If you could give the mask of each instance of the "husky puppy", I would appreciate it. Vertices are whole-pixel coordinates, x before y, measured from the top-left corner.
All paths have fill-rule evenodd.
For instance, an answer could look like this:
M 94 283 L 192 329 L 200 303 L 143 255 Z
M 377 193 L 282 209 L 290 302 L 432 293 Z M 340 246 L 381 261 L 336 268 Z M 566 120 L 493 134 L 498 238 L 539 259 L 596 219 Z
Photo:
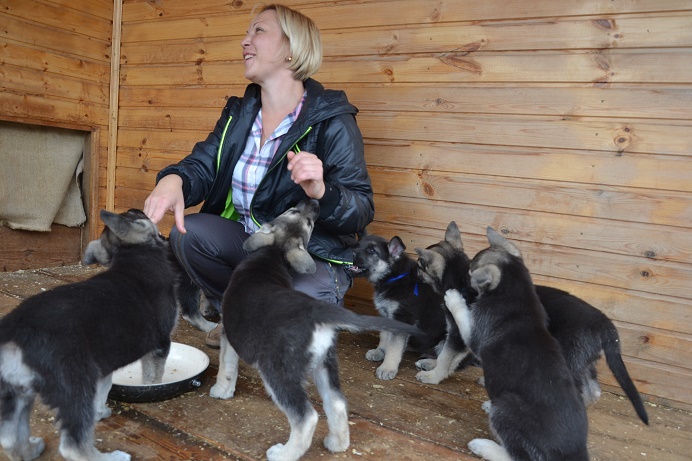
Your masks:
M 424 354 L 437 356 L 435 349 L 444 339 L 446 334 L 444 301 L 442 295 L 437 293 L 428 285 L 419 282 L 416 269 L 417 263 L 405 253 L 406 246 L 398 236 L 393 237 L 389 242 L 380 236 L 368 235 L 361 239 L 353 250 L 353 264 L 351 271 L 356 276 L 365 276 L 374 288 L 373 304 L 381 316 L 398 320 L 418 327 L 425 335 L 417 337 L 410 337 L 405 334 L 381 331 L 379 345 L 366 353 L 366 359 L 372 361 L 384 361 L 376 370 L 377 379 L 390 380 L 396 376 L 405 348 Z
M 306 248 L 319 212 L 319 202 L 306 199 L 262 227 L 245 241 L 244 249 L 252 253 L 235 269 L 224 295 L 222 320 L 225 334 L 221 337 L 219 372 L 210 393 L 212 397 L 226 399 L 234 395 L 238 372 L 239 357 L 259 371 L 269 395 L 287 417 L 291 428 L 290 437 L 285 445 L 280 443 L 268 449 L 267 458 L 271 461 L 298 460 L 309 448 L 319 416 L 309 401 L 304 384 L 311 376 L 323 401 L 329 429 L 324 445 L 330 452 L 344 452 L 350 443 L 346 400 L 340 389 L 335 343 L 338 330 L 363 331 L 384 330 L 413 335 L 421 333 L 416 327 L 383 317 L 358 315 L 353 312 L 313 298 L 308 295 L 293 289 L 290 272 L 315 273 L 315 263 Z
M 145 382 L 160 383 L 170 346 L 170 335 L 175 325 L 178 313 L 172 282 L 176 275 L 171 263 L 168 246 L 154 224 L 140 210 L 130 210 L 119 215 L 102 210 L 101 217 L 106 226 L 99 239 L 89 243 L 83 258 L 83 264 L 99 263 L 108 266 L 107 270 L 85 281 L 57 287 L 29 298 L 0 320 L 0 444 L 12 461 L 36 459 L 45 448 L 44 439 L 30 436 L 30 414 L 36 396 L 57 413 L 61 436 L 59 451 L 63 458 L 74 461 L 130 461 L 130 455 L 121 451 L 101 453 L 94 446 L 94 426 L 97 421 L 110 415 L 111 411 L 106 405 L 113 371 L 142 358 Z
M 468 305 L 460 292 L 452 288 L 445 293 L 445 303 L 455 319 L 465 342 L 482 363 L 486 389 L 490 398 L 488 409 L 490 426 L 500 443 L 485 439 L 475 439 L 469 442 L 469 450 L 489 461 L 512 460 L 588 460 L 587 442 L 588 422 L 584 404 L 557 342 L 546 328 L 546 315 L 519 250 L 491 228 L 487 230 L 490 247 L 478 253 L 470 263 L 470 284 L 477 293 L 476 299 Z
M 648 417 L 640 395 L 630 377 L 621 356 L 620 341 L 616 328 L 610 319 L 598 309 L 570 293 L 551 287 L 536 285 L 536 291 L 546 311 L 548 319 L 548 330 L 560 345 L 576 384 L 582 395 L 585 405 L 590 405 L 600 399 L 601 391 L 597 379 L 596 365 L 603 351 L 609 368 L 631 402 L 637 414 L 644 423 L 648 424 Z M 420 278 L 442 292 L 454 287 L 463 293 L 468 303 L 473 300 L 474 292 L 470 287 L 469 272 L 470 262 L 464 251 L 457 225 L 453 220 L 446 230 L 445 240 L 424 250 L 417 249 Z M 429 360 L 417 362 L 419 368 L 429 367 L 428 375 L 423 372 L 419 373 L 419 379 L 423 381 L 428 376 L 436 373 L 444 378 L 453 372 L 445 363 Z M 463 356 L 466 352 L 463 346 L 452 347 L 454 354 Z M 442 369 L 437 371 L 439 365 Z
M 418 278 L 425 284 L 429 285 L 442 297 L 449 288 L 457 288 L 463 293 L 468 293 L 464 288 L 469 286 L 469 275 L 468 271 L 470 260 L 464 251 L 459 230 L 453 220 L 445 231 L 445 239 L 425 249 L 416 248 L 415 250 L 419 257 L 417 263 Z M 476 358 L 471 355 L 460 334 L 456 323 L 450 312 L 445 307 L 446 323 L 446 337 L 441 351 L 436 359 L 423 359 L 416 362 L 416 366 L 421 370 L 416 376 L 419 381 L 430 384 L 437 384 L 448 377 L 457 369 L 476 362 Z
M 567 292 L 551 287 L 536 285 L 536 291 L 546 311 L 548 318 L 548 329 L 560 345 L 575 382 L 582 395 L 585 405 L 591 405 L 600 398 L 601 390 L 597 378 L 596 364 L 600 358 L 602 350 L 608 366 L 619 384 L 631 402 L 639 418 L 648 426 L 648 416 L 640 395 L 633 382 L 622 359 L 619 336 L 616 327 L 608 317 L 598 309 L 579 298 Z

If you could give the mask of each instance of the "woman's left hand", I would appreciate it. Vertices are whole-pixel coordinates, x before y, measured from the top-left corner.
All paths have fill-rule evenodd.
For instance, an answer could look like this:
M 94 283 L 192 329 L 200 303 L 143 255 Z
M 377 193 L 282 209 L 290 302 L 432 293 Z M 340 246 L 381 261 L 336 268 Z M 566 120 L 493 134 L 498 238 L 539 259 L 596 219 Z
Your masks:
M 287 168 L 291 173 L 291 179 L 302 187 L 308 197 L 320 200 L 325 192 L 325 184 L 323 178 L 323 165 L 321 160 L 313 153 L 302 151 L 298 153 L 289 150 L 288 155 L 288 164 Z

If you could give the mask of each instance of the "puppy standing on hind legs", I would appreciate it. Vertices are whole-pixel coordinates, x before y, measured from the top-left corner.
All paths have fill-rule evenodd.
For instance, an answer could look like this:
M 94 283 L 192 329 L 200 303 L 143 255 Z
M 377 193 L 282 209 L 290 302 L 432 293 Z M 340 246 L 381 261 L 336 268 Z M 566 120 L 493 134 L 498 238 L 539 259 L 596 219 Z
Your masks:
M 424 284 L 429 285 L 441 298 L 448 289 L 461 285 L 468 286 L 468 269 L 470 261 L 464 250 L 459 230 L 456 224 L 453 220 L 447 227 L 444 240 L 430 246 L 425 249 L 418 248 L 414 249 L 418 255 L 417 268 L 417 275 Z M 416 362 L 417 368 L 421 370 L 416 376 L 417 380 L 429 384 L 438 384 L 457 370 L 471 364 L 476 364 L 477 360 L 470 352 L 463 341 L 456 323 L 450 312 L 442 305 L 442 310 L 445 316 L 446 324 L 446 337 L 440 352 L 436 359 L 423 359 Z
M 605 314 L 578 297 L 553 287 L 535 285 L 536 292 L 548 316 L 548 330 L 557 341 L 586 406 L 598 400 L 601 392 L 597 379 L 596 364 L 603 351 L 609 368 L 631 402 L 641 420 L 648 425 L 648 417 L 640 395 L 629 374 L 621 356 L 619 335 L 615 326 Z M 417 249 L 420 279 L 442 293 L 451 288 L 455 288 L 463 293 L 467 303 L 471 303 L 475 295 L 470 287 L 469 272 L 470 261 L 463 250 L 461 236 L 456 223 L 452 220 L 447 229 L 444 240 L 425 249 Z M 454 365 L 454 361 L 444 360 L 447 351 L 452 353 L 446 357 L 456 357 L 464 353 L 465 347 L 462 340 L 450 343 L 449 336 L 437 361 L 431 359 L 418 361 L 416 365 L 423 370 L 416 377 L 423 382 L 439 382 L 436 378 L 443 379 L 455 370 L 444 363 Z M 452 317 L 453 330 L 459 335 L 457 327 Z
M 46 447 L 42 439 L 30 436 L 30 414 L 36 395 L 40 396 L 44 404 L 57 411 L 56 418 L 60 425 L 60 455 L 69 461 L 128 461 L 131 455 L 120 451 L 101 453 L 94 447 L 94 428 L 96 421 L 111 414 L 106 402 L 114 370 L 142 358 L 144 376 L 152 382 L 160 382 L 170 346 L 170 334 L 175 325 L 178 313 L 173 285 L 176 276 L 167 242 L 160 235 L 155 225 L 139 210 L 131 210 L 120 215 L 102 211 L 101 218 L 107 226 L 99 240 L 90 242 L 84 256 L 84 264 L 98 263 L 108 266 L 108 270 L 82 282 L 60 286 L 27 299 L 0 320 L 0 443 L 11 461 L 25 461 L 37 458 Z
M 261 228 L 246 240 L 244 248 L 251 253 L 234 271 L 223 299 L 223 321 L 225 333 L 222 337 L 217 381 L 210 391 L 212 397 L 226 399 L 233 396 L 237 380 L 239 357 L 258 370 L 266 388 L 275 403 L 288 418 L 292 430 L 287 443 L 274 445 L 266 452 L 269 461 L 293 461 L 299 459 L 310 446 L 319 415 L 310 403 L 305 386 L 307 379 L 312 376 L 323 403 L 330 429 L 323 445 L 332 452 L 346 451 L 350 443 L 346 400 L 340 389 L 335 343 L 338 330 L 360 331 L 385 330 L 413 335 L 420 334 L 420 330 L 410 325 L 377 316 L 363 316 L 316 299 L 293 289 L 290 269 L 302 273 L 314 273 L 314 260 L 305 249 L 319 213 L 319 203 L 315 200 L 305 200 Z
M 459 290 L 449 289 L 445 295 L 445 303 L 457 322 L 462 337 L 468 346 L 482 361 L 486 389 L 490 398 L 489 415 L 490 427 L 501 443 L 485 439 L 473 439 L 468 446 L 477 455 L 491 461 L 520 460 L 589 461 L 586 444 L 588 427 L 585 407 L 559 346 L 546 327 L 546 315 L 518 249 L 492 229 L 487 230 L 490 247 L 478 253 L 470 263 L 471 286 L 479 295 L 468 307 Z

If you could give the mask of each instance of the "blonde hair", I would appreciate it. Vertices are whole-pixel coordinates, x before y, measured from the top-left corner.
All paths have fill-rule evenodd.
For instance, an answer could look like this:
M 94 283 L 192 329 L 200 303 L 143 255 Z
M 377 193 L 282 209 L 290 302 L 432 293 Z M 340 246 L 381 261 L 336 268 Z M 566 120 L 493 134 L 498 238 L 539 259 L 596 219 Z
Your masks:
M 304 81 L 319 71 L 322 61 L 322 47 L 319 29 L 311 19 L 299 12 L 280 4 L 270 4 L 260 7 L 259 13 L 269 10 L 275 10 L 280 26 L 288 42 L 287 58 L 291 58 L 289 68 L 293 71 L 295 79 Z

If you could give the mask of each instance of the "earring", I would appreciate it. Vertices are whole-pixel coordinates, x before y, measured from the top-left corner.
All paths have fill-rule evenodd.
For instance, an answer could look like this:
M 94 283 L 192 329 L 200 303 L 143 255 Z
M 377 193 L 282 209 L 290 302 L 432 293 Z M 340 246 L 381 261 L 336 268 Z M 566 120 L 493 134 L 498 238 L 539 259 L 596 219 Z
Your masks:
M 292 57 L 290 56 L 285 59 L 289 62 L 293 61 L 292 60 Z

